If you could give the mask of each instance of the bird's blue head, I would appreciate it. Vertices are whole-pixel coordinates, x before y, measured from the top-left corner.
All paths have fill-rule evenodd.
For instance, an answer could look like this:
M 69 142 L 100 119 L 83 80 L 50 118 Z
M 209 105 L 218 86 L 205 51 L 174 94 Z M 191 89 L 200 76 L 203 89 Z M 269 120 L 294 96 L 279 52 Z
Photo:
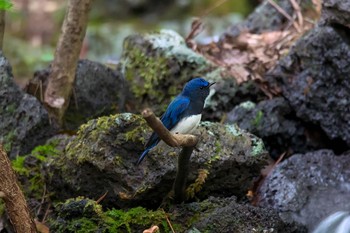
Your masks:
M 186 96 L 190 98 L 194 98 L 198 100 L 200 100 L 204 102 L 208 95 L 209 95 L 210 89 L 209 91 L 211 84 L 212 86 L 215 82 L 214 83 L 210 83 L 205 80 L 202 78 L 195 78 L 191 80 L 185 85 L 185 86 L 183 90 L 182 95 Z

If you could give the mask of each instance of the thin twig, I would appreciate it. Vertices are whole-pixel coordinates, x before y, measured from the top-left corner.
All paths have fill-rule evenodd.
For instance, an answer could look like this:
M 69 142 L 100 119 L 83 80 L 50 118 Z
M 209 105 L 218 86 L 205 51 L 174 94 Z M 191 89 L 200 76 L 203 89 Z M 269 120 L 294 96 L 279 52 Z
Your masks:
M 43 92 L 43 81 L 41 80 L 39 80 L 40 94 L 40 101 L 43 102 L 44 101 Z
M 205 13 L 201 15 L 200 18 L 202 18 L 208 15 L 215 9 L 223 4 L 229 0 L 222 0 L 218 2 L 213 6 L 204 12 Z
M 106 196 L 108 193 L 108 191 L 107 191 L 100 197 L 99 197 L 97 201 L 96 202 L 96 203 L 100 203 Z
M 298 20 L 299 28 L 303 28 L 303 17 L 302 15 L 300 6 L 296 0 L 290 0 L 291 3 L 296 13 Z
M 297 30 L 300 34 L 301 30 L 297 24 L 295 22 L 291 16 L 282 8 L 276 3 L 272 0 L 267 0 L 268 3 L 272 5 L 275 9 L 289 20 L 293 25 L 296 30 Z
M 267 177 L 270 175 L 275 168 L 282 160 L 287 153 L 288 152 L 283 152 L 279 157 L 278 159 L 273 165 L 269 172 L 266 176 Z
M 162 210 L 165 216 L 166 220 L 169 225 L 171 229 L 172 233 L 175 233 L 174 229 L 168 217 L 166 212 L 165 212 L 163 208 Z
M 43 217 L 42 222 L 43 223 L 45 223 L 47 217 L 50 211 L 51 203 L 48 203 L 48 206 Z
M 212 11 L 223 4 L 229 0 L 222 0 L 218 2 L 213 6 L 207 10 L 198 18 L 194 19 L 193 23 L 192 21 L 191 29 L 190 33 L 188 35 L 185 40 L 188 43 L 186 44 L 190 43 L 190 41 L 203 31 L 204 28 L 203 25 L 202 21 L 204 17 L 208 16 Z
M 43 205 L 45 201 L 46 191 L 46 185 L 45 183 L 43 193 L 40 204 L 38 210 L 36 214 L 36 217 L 38 217 L 41 211 Z

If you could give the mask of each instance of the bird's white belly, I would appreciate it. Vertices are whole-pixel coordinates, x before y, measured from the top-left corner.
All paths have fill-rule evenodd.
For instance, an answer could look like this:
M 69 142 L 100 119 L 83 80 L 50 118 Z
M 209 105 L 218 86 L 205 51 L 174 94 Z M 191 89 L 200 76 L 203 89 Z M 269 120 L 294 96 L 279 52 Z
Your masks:
M 179 122 L 174 128 L 170 130 L 173 133 L 188 134 L 192 132 L 199 124 L 201 119 L 202 114 L 197 114 L 199 115 L 194 115 L 184 118 L 181 120 Z

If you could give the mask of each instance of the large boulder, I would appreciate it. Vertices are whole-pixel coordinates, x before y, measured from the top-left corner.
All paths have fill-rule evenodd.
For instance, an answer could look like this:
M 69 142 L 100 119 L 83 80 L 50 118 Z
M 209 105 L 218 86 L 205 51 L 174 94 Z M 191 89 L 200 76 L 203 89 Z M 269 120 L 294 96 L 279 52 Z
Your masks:
M 327 138 L 321 130 L 309 124 L 306 124 L 296 117 L 295 113 L 286 100 L 281 97 L 277 97 L 270 100 L 266 100 L 262 101 L 257 104 L 249 101 L 236 106 L 227 116 L 226 123 L 236 123 L 239 127 L 248 131 L 256 135 L 262 139 L 271 157 L 276 159 L 284 152 L 288 152 L 288 155 L 296 153 L 304 153 L 311 150 L 320 149 L 326 145 L 328 146 L 332 145 L 327 140 Z
M 159 32 L 133 35 L 127 37 L 124 41 L 120 68 L 123 75 L 128 84 L 129 91 L 125 94 L 127 97 L 127 105 L 137 112 L 141 111 L 145 107 L 151 107 L 159 115 L 165 110 L 172 97 L 180 93 L 185 83 L 193 78 L 197 76 L 202 76 L 207 72 L 213 69 L 212 65 L 201 55 L 195 52 L 186 46 L 185 40 L 181 36 L 175 32 L 170 30 L 160 30 Z
M 350 84 L 349 79 L 350 67 L 347 62 L 350 58 L 350 46 L 349 41 L 350 30 L 348 26 L 350 15 L 349 1 L 341 0 L 326 0 L 322 2 L 322 11 L 321 20 L 317 26 L 299 40 L 291 50 L 287 56 L 280 60 L 277 66 L 271 72 L 266 75 L 271 88 L 281 92 L 288 101 L 299 118 L 303 120 L 314 124 L 321 127 L 330 139 L 340 146 L 350 147 Z
M 104 115 L 106 115 L 118 112 L 123 106 L 121 95 L 123 86 L 123 80 L 118 72 L 100 63 L 88 60 L 79 60 L 77 67 L 73 93 L 70 100 L 70 103 L 64 117 L 65 128 L 72 130 L 77 129 L 80 125 L 91 119 Z M 41 102 L 47 85 L 48 77 L 50 73 L 50 66 L 49 68 L 35 72 L 33 79 L 29 83 L 27 87 L 27 92 L 36 96 Z
M 350 151 L 340 156 L 335 156 L 333 152 L 329 150 L 320 150 L 304 154 L 296 154 L 281 163 L 277 165 L 276 169 L 267 177 L 259 192 L 260 199 L 260 206 L 265 207 L 270 207 L 278 211 L 282 219 L 287 222 L 291 222 L 295 221 L 307 227 L 311 230 L 323 219 L 327 216 L 337 211 L 350 211 L 349 197 L 350 193 L 350 175 L 348 167 L 350 160 Z
M 98 118 L 90 121 L 81 127 L 76 138 L 71 141 L 66 148 L 64 155 L 57 157 L 51 166 L 48 178 L 50 182 L 49 186 L 57 198 L 67 198 L 73 195 L 82 195 L 95 199 L 108 192 L 104 202 L 108 205 L 123 207 L 140 205 L 153 208 L 158 205 L 171 189 L 176 172 L 176 155 L 180 150 L 164 146 L 160 146 L 149 154 L 140 166 L 134 166 L 143 149 L 143 145 L 150 132 L 145 121 L 138 115 L 126 113 L 118 115 Z M 261 140 L 251 134 L 244 131 L 233 125 L 224 125 L 216 123 L 202 122 L 198 129 L 201 140 L 198 145 L 199 151 L 193 151 L 190 163 L 190 173 L 188 179 L 189 188 L 188 195 L 204 198 L 210 195 L 223 196 L 235 195 L 239 197 L 244 197 L 248 189 L 252 186 L 254 178 L 258 176 L 262 167 L 267 164 L 268 157 Z
M 350 67 L 348 63 L 350 59 L 350 47 L 348 34 L 350 30 L 338 25 L 332 26 L 317 26 L 300 40 L 296 44 L 287 56 L 279 62 L 275 69 L 268 74 L 268 80 L 272 88 L 280 90 L 282 94 L 288 101 L 299 118 L 320 126 L 330 139 L 340 139 L 350 147 L 350 84 L 349 79 Z
M 13 77 L 10 64 L 0 51 L 0 141 L 4 146 L 4 148 L 10 157 L 13 158 L 18 155 L 26 154 L 37 145 L 42 143 L 56 131 L 50 124 L 48 114 L 46 110 L 36 98 L 23 92 L 15 83 Z

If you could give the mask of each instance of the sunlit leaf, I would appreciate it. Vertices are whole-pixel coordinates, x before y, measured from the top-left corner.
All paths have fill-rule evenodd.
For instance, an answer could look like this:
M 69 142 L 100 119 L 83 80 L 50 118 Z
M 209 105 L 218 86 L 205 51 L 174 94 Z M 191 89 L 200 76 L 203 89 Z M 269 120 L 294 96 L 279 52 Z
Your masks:
M 13 5 L 11 1 L 12 0 L 0 0 L 0 10 L 7 10 L 11 9 Z

